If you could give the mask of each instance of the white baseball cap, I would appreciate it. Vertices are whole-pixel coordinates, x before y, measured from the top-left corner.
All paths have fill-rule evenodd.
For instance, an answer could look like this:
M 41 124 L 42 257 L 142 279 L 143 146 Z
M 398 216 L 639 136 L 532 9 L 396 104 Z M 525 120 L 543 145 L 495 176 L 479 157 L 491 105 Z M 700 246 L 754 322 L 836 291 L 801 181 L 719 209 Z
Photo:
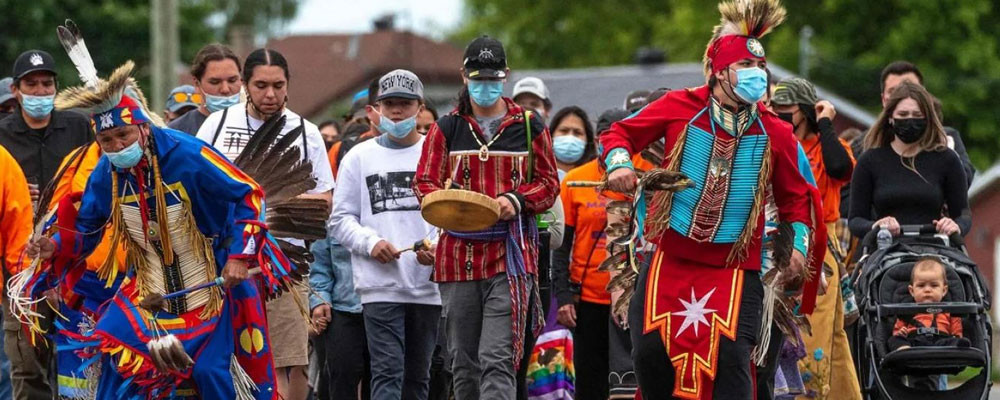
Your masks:
M 519 94 L 529 93 L 534 95 L 547 102 L 550 102 L 549 91 L 542 80 L 536 77 L 526 77 L 516 82 L 513 89 L 512 98 L 516 98 Z

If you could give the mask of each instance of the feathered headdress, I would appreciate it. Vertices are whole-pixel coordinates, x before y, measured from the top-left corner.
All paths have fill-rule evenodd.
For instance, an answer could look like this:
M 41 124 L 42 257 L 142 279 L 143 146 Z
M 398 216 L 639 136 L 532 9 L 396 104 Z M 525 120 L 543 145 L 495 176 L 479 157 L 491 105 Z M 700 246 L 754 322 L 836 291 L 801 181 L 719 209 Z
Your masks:
M 783 22 L 786 16 L 786 11 L 779 0 L 727 0 L 718 5 L 721 16 L 720 24 L 714 27 L 712 38 L 708 45 L 703 59 L 706 76 L 723 69 L 732 63 L 744 58 L 755 58 L 764 59 L 765 55 L 764 49 L 759 39 L 768 33 Z
M 135 65 L 131 60 L 119 67 L 105 80 L 99 78 L 92 58 L 87 48 L 79 28 L 70 20 L 66 20 L 65 25 L 56 28 L 60 40 L 77 69 L 84 85 L 66 89 L 59 93 L 55 100 L 55 107 L 59 109 L 77 109 L 91 116 L 92 127 L 97 131 L 128 125 L 136 125 L 148 122 L 160 126 L 164 125 L 162 120 L 155 114 L 148 110 L 148 104 L 140 88 L 132 76 Z

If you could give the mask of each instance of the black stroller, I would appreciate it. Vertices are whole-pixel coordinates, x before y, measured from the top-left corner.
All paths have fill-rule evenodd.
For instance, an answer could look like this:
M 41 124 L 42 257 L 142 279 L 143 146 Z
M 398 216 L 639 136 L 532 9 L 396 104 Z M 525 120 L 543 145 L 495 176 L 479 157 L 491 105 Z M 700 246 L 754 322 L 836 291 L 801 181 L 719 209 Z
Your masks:
M 858 374 L 865 397 L 869 399 L 987 399 L 991 383 L 991 337 L 992 327 L 989 315 L 990 299 L 989 290 L 977 267 L 966 253 L 962 238 L 958 235 L 948 238 L 935 234 L 933 225 L 921 226 L 902 226 L 902 233 L 887 248 L 875 249 L 875 230 L 864 239 L 864 252 L 853 277 L 858 297 L 860 316 L 854 344 Z M 963 320 L 963 336 L 971 342 L 970 347 L 911 347 L 890 351 L 887 344 L 897 319 L 908 318 L 921 313 L 948 313 Z M 917 259 L 927 255 L 938 256 L 946 266 L 948 291 L 941 303 L 916 304 L 907 291 L 913 266 Z M 966 367 L 979 368 L 979 374 L 944 392 L 912 387 L 904 382 L 904 377 L 921 377 L 932 380 L 934 376 L 960 374 Z

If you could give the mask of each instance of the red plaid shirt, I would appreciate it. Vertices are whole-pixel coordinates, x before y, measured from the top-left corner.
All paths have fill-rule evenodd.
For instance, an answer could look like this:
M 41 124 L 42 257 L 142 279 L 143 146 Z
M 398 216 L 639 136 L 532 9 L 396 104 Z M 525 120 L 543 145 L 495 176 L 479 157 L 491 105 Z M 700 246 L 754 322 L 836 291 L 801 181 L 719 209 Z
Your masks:
M 432 192 L 443 189 L 448 178 L 462 188 L 495 198 L 506 194 L 521 213 L 532 217 L 549 209 L 559 194 L 559 184 L 550 135 L 542 122 L 532 115 L 531 123 L 532 143 L 528 150 L 523 109 L 504 97 L 508 110 L 495 136 L 498 140 L 489 146 L 490 153 L 486 162 L 478 159 L 480 143 L 487 143 L 474 118 L 453 113 L 441 118 L 429 129 L 414 181 L 414 191 L 420 199 Z M 506 271 L 506 250 L 504 241 L 484 242 L 459 239 L 445 232 L 438 242 L 433 280 L 437 282 L 470 281 L 485 279 Z M 527 240 L 523 253 L 526 271 L 531 274 L 537 274 L 537 243 L 533 240 Z M 528 151 L 533 152 L 533 182 L 527 182 Z M 471 135 L 478 135 L 479 142 Z

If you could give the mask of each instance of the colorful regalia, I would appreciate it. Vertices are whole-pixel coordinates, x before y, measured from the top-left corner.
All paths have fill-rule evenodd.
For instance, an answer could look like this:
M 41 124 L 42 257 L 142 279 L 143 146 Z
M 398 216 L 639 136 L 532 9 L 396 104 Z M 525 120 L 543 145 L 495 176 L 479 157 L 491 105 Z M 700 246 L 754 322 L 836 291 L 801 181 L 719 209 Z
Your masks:
M 259 185 L 214 149 L 184 133 L 161 127 L 159 119 L 148 111 L 144 97 L 131 76 L 133 64 L 129 61 L 105 80 L 98 79 L 75 26 L 68 32 L 59 32 L 86 85 L 65 90 L 56 97 L 57 109 L 80 109 L 90 114 L 99 138 L 102 131 L 129 126 L 138 126 L 143 154 L 138 164 L 129 168 L 114 167 L 106 155 L 99 159 L 79 200 L 80 208 L 60 207 L 42 230 L 57 244 L 54 256 L 23 271 L 12 279 L 9 292 L 18 294 L 12 305 L 15 316 L 37 332 L 34 307 L 43 292 L 85 269 L 83 259 L 93 252 L 106 232 L 110 239 L 110 247 L 125 253 L 125 266 L 110 254 L 96 270 L 96 278 L 108 288 L 121 281 L 120 288 L 95 312 L 93 323 L 82 330 L 64 323 L 61 331 L 79 351 L 80 371 L 94 387 L 93 399 L 122 399 L 199 398 L 212 399 L 276 399 L 272 359 L 262 298 L 288 290 L 297 272 L 268 232 L 264 219 L 264 194 Z M 242 260 L 261 271 L 255 277 L 223 290 L 220 277 L 227 260 Z M 164 299 L 160 308 L 142 301 L 183 291 L 181 296 Z M 91 365 L 97 365 L 101 375 L 86 374 Z
M 694 186 L 682 190 L 657 192 L 637 210 L 649 209 L 643 220 L 644 237 L 658 247 L 649 266 L 640 268 L 629 312 L 635 367 L 644 399 L 676 398 L 697 399 L 732 396 L 751 399 L 755 380 L 750 358 L 759 337 L 763 298 L 760 276 L 766 188 L 771 187 L 780 220 L 792 224 L 795 248 L 815 270 L 823 259 L 822 248 L 813 242 L 825 242 L 817 192 L 800 176 L 797 165 L 797 143 L 789 127 L 759 102 L 729 109 L 713 97 L 710 85 L 671 92 L 624 120 L 616 123 L 601 138 L 609 171 L 631 166 L 630 157 L 662 138 L 665 152 L 661 167 L 667 171 L 682 173 Z M 764 60 L 764 49 L 758 39 L 782 21 L 786 13 L 776 0 L 738 0 L 719 4 L 723 19 L 706 51 L 706 76 L 713 75 L 744 58 Z M 805 298 L 815 297 L 816 282 L 810 280 Z M 803 304 L 803 312 L 810 312 L 811 304 Z M 715 82 L 727 86 L 734 82 Z
M 54 323 L 56 329 L 52 336 L 57 352 L 58 393 L 61 399 L 89 399 L 95 396 L 96 384 L 99 377 L 99 365 L 95 364 L 83 368 L 84 360 L 77 356 L 81 350 L 75 338 L 76 334 L 84 335 L 91 331 L 100 313 L 102 304 L 111 298 L 118 289 L 124 275 L 125 253 L 120 249 L 111 249 L 112 235 L 106 233 L 92 253 L 84 260 L 85 268 L 74 268 L 65 274 L 57 289 L 59 295 L 58 316 Z M 66 218 L 77 212 L 87 181 L 101 158 L 102 153 L 97 143 L 93 142 L 74 151 L 65 158 L 58 172 L 49 209 Z M 107 283 L 98 277 L 97 272 L 109 257 L 116 257 L 118 261 L 118 278 Z M 59 332 L 71 332 L 75 335 L 66 335 Z

